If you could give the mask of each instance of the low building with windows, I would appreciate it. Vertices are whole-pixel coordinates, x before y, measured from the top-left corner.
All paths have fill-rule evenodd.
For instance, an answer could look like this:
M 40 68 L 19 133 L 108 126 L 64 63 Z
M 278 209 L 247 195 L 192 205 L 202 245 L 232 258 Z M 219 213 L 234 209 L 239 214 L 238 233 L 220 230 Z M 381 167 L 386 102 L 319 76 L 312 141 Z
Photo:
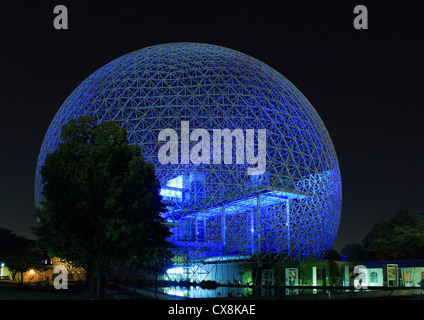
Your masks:
M 354 261 L 337 261 L 336 260 L 318 260 L 276 263 L 268 267 L 264 272 L 269 275 L 275 285 L 314 286 L 341 286 L 352 287 L 359 284 L 363 287 L 419 287 L 422 280 L 424 283 L 424 260 L 393 260 L 364 262 Z
M 422 260 L 397 260 L 373 261 L 363 264 L 366 268 L 366 275 L 363 280 L 365 285 L 370 286 L 399 287 L 420 287 L 420 282 L 424 280 L 424 259 Z

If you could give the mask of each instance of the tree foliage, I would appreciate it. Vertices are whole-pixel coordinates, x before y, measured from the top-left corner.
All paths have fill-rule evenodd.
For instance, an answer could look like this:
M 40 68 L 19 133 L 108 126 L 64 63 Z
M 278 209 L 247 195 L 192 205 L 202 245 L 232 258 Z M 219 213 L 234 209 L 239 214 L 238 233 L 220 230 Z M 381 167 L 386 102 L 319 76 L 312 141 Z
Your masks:
M 406 210 L 398 210 L 392 218 L 387 221 L 383 220 L 378 221 L 364 238 L 361 244 L 350 244 L 343 249 L 342 253 L 350 256 L 350 260 L 378 260 L 401 259 L 420 259 L 424 258 L 424 221 L 417 215 L 412 214 Z
M 14 234 L 10 229 L 0 228 L 0 258 L 2 263 L 5 263 L 12 275 L 12 278 L 22 285 L 28 284 L 32 280 L 30 275 L 25 281 L 24 274 L 28 271 L 32 269 L 35 275 L 39 271 L 45 270 L 47 265 L 43 262 L 46 257 L 39 243 L 34 240 L 30 240 L 24 237 Z
M 140 148 L 128 142 L 126 130 L 112 121 L 96 126 L 92 117 L 82 117 L 77 121 L 72 119 L 62 127 L 62 141 L 54 152 L 47 155 L 45 163 L 40 172 L 43 180 L 42 203 L 35 211 L 39 222 L 34 228 L 34 232 L 46 246 L 52 255 L 70 260 L 88 270 L 90 279 L 96 279 L 97 285 L 91 289 L 101 297 L 102 293 L 102 278 L 104 268 L 128 263 L 138 254 L 145 249 L 169 245 L 165 240 L 169 235 L 169 231 L 160 215 L 166 208 L 159 193 L 159 183 L 155 175 L 154 167 L 143 159 Z

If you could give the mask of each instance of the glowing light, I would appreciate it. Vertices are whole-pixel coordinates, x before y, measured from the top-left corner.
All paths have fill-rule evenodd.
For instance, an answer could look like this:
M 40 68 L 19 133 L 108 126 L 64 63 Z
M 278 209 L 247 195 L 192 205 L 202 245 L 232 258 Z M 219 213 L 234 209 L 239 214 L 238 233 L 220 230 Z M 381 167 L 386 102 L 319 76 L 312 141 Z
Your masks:
M 175 178 L 168 181 L 166 185 L 166 186 L 175 188 L 182 189 L 183 187 L 183 176 L 181 175 Z
M 183 199 L 182 198 L 182 192 L 180 191 L 170 189 L 166 188 L 161 188 L 160 191 L 160 195 L 164 197 L 173 198 Z
M 166 271 L 167 274 L 180 274 L 178 275 L 184 274 L 184 269 L 181 267 L 174 267 L 176 268 L 171 268 Z
M 169 240 L 177 247 L 177 253 L 183 261 L 177 264 L 186 266 L 192 262 L 212 260 L 217 261 L 230 260 L 275 259 L 303 260 L 311 257 L 322 258 L 332 246 L 336 236 L 340 218 L 342 193 L 340 174 L 336 154 L 327 130 L 312 105 L 289 80 L 262 62 L 236 51 L 213 45 L 190 43 L 172 43 L 145 48 L 128 54 L 109 63 L 88 77 L 66 100 L 54 118 L 45 136 L 37 163 L 35 190 L 35 202 L 40 202 L 42 186 L 40 171 L 47 154 L 55 150 L 60 141 L 61 126 L 71 119 L 77 119 L 84 115 L 91 115 L 100 124 L 112 119 L 127 130 L 129 141 L 141 147 L 144 158 L 154 165 L 161 187 L 160 192 L 169 210 L 163 217 L 171 227 L 173 234 Z M 246 162 L 237 164 L 237 148 L 233 149 L 230 165 L 222 163 L 181 164 L 183 159 L 162 166 L 158 158 L 158 152 L 164 141 L 158 141 L 158 133 L 169 127 L 180 135 L 179 150 L 193 150 L 194 141 L 182 137 L 181 126 L 183 121 L 189 122 L 191 128 L 203 128 L 209 132 L 217 129 L 242 130 L 246 137 L 246 130 L 254 130 L 256 137 L 259 129 L 266 129 L 266 173 L 256 176 L 247 175 L 247 169 L 251 166 Z
M 164 289 L 164 292 L 170 295 L 174 295 L 176 296 L 183 297 L 187 294 L 187 290 L 180 289 L 179 287 L 169 287 Z

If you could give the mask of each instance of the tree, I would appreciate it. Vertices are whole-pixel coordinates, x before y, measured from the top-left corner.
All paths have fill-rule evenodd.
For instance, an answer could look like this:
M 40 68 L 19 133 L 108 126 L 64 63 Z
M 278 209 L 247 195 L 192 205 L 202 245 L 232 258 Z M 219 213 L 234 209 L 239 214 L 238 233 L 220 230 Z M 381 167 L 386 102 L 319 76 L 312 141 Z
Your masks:
M 137 256 L 136 267 L 138 270 L 142 270 L 146 273 L 155 276 L 155 285 L 156 283 L 155 291 L 158 292 L 158 278 L 160 274 L 165 274 L 166 270 L 172 267 L 173 263 L 172 259 L 174 255 L 171 249 L 165 247 L 153 248 L 142 254 Z
M 137 268 L 151 274 L 155 275 L 156 280 L 158 280 L 158 276 L 165 273 L 167 269 L 169 269 L 173 264 L 173 260 L 174 254 L 169 243 L 163 240 L 163 238 L 160 233 L 155 228 L 151 228 L 147 231 L 149 235 L 148 238 L 149 240 L 144 243 L 142 249 L 137 252 L 135 261 L 134 261 Z
M 406 210 L 398 210 L 392 218 L 387 221 L 383 220 L 378 221 L 364 238 L 361 244 L 350 244 L 344 248 L 342 252 L 359 260 L 378 260 L 401 259 L 420 259 L 424 258 L 424 221 L 417 215 L 412 214 Z
M 365 259 L 364 258 L 364 249 L 362 244 L 353 243 L 349 243 L 341 251 L 343 255 L 346 255 L 349 261 L 356 261 L 367 260 Z
M 17 235 L 13 233 L 13 231 L 9 229 L 4 228 L 0 228 L 0 261 L 3 262 L 7 259 L 8 255 L 9 255 L 13 252 L 12 247 L 13 244 L 17 237 Z
M 10 229 L 0 228 L 0 245 L 1 251 L 0 255 L 1 261 L 5 263 L 12 275 L 12 279 L 16 280 L 21 286 L 23 286 L 30 283 L 32 279 L 38 272 L 46 269 L 46 265 L 42 262 L 45 258 L 45 254 L 37 242 L 15 234 Z M 33 273 L 28 276 L 25 283 L 24 274 L 31 269 Z
M 424 258 L 424 222 L 416 215 L 412 214 L 407 210 L 402 209 L 395 212 L 395 215 L 387 221 L 382 221 L 378 222 L 364 240 L 364 247 L 366 252 L 370 255 L 378 259 L 407 259 Z
M 170 234 L 160 214 L 167 210 L 159 193 L 159 183 L 155 175 L 154 167 L 143 159 L 140 147 L 128 143 L 126 130 L 112 121 L 96 126 L 93 118 L 84 116 L 77 121 L 72 119 L 62 127 L 61 142 L 53 153 L 47 155 L 46 160 L 40 171 L 43 183 L 42 195 L 44 199 L 36 210 L 38 224 L 32 228 L 34 232 L 46 246 L 51 254 L 71 261 L 87 269 L 91 292 L 96 293 L 98 298 L 103 298 L 103 275 L 105 268 L 129 263 L 147 244 L 152 247 L 169 245 L 165 240 Z
M 413 225 L 407 225 L 395 226 L 393 230 L 395 235 L 395 243 L 397 252 L 399 252 L 399 258 L 420 259 L 424 258 L 424 224 L 422 223 L 415 226 Z
M 363 254 L 366 260 L 371 259 L 379 260 L 390 259 L 395 259 L 397 256 L 397 252 L 395 251 L 394 240 L 394 236 L 392 227 L 390 223 L 384 220 L 379 220 L 373 227 L 369 233 L 365 237 L 362 242 L 363 250 Z
M 340 260 L 341 259 L 341 255 L 335 250 L 332 249 L 328 251 L 325 256 L 324 259 L 336 260 Z

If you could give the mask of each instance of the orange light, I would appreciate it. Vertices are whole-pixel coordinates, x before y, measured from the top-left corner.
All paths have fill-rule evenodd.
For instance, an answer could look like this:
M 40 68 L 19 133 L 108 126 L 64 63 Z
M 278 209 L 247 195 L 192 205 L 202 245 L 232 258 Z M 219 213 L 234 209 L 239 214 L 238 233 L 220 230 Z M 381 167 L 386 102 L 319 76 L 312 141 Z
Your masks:
M 34 274 L 34 270 L 32 269 L 28 271 L 31 273 L 29 274 Z

